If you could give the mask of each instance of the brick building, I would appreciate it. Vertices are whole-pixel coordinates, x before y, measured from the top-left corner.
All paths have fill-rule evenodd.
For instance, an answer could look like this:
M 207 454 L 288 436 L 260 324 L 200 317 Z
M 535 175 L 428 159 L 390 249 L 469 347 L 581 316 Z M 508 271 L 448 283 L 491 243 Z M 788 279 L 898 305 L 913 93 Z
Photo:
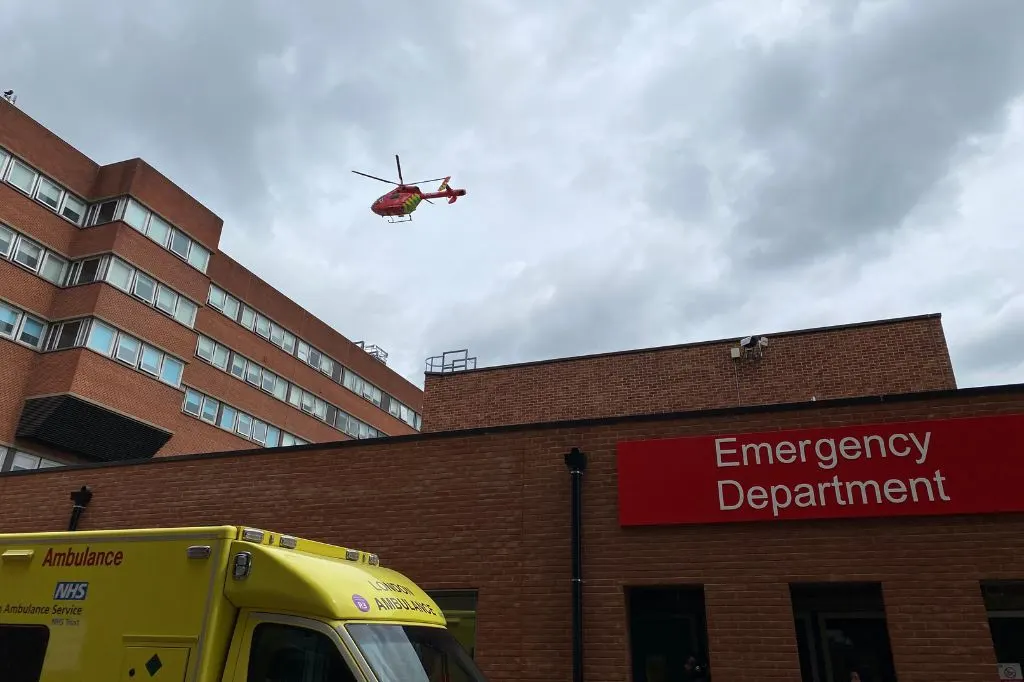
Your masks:
M 419 430 L 423 392 L 386 366 L 384 354 L 346 339 L 218 249 L 223 221 L 139 158 L 100 166 L 7 102 L 0 99 L 0 368 L 0 471 L 265 446 L 269 447 L 410 434 Z
M 435 595 L 486 674 L 494 681 L 574 679 L 572 480 L 580 481 L 582 671 L 587 682 L 669 682 L 681 678 L 681 666 L 689 654 L 709 663 L 715 682 L 849 680 L 853 669 L 865 680 L 910 682 L 999 680 L 998 663 L 1011 675 L 1024 660 L 1024 568 L 1024 497 L 1024 385 L 956 389 L 938 316 L 768 336 L 769 345 L 733 341 L 428 377 L 425 411 L 430 432 L 371 440 L 0 474 L 0 531 L 65 528 L 71 509 L 68 493 L 87 484 L 95 495 L 81 519 L 81 528 L 118 528 L 230 522 L 262 526 L 379 552 L 383 563 L 405 572 Z M 504 404 L 483 418 L 458 410 L 457 382 Z M 581 477 L 571 476 L 565 460 L 574 447 L 587 457 Z M 589 395 L 604 386 L 615 386 L 609 405 Z M 447 388 L 436 408 L 432 391 L 441 381 Z M 472 425 L 439 431 L 430 421 Z M 544 396 L 537 408 L 530 387 Z

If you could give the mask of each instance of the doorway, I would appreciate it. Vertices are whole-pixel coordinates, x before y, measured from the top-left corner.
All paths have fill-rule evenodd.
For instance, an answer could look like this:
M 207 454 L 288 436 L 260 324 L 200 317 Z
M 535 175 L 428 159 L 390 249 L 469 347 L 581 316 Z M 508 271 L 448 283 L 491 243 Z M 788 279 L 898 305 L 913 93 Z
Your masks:
M 642 587 L 628 588 L 626 593 L 633 682 L 674 682 L 684 678 L 683 670 L 688 657 L 693 656 L 701 667 L 707 668 L 708 654 L 704 592 L 702 586 L 674 586 L 670 587 Z

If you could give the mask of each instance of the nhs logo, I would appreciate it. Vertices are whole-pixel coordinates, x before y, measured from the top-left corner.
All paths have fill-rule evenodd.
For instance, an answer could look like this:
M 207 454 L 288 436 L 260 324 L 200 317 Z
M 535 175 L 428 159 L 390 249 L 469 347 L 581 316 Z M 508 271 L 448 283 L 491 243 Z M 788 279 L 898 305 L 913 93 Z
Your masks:
M 54 600 L 66 601 L 75 600 L 85 600 L 87 596 L 88 586 L 88 582 L 61 582 L 56 585 L 53 597 Z

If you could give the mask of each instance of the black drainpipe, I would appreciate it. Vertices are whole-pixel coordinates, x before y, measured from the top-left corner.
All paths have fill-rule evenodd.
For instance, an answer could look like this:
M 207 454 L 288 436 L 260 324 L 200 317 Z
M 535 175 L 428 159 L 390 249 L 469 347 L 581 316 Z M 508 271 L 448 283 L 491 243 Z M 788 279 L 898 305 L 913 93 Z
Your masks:
M 581 497 L 582 477 L 587 463 L 585 454 L 575 447 L 565 455 L 565 462 L 570 471 L 571 483 L 571 532 L 572 554 L 572 646 L 573 682 L 583 682 L 583 667 L 582 574 L 582 514 Z
M 68 530 L 73 531 L 77 530 L 78 525 L 81 514 L 91 501 L 93 494 L 91 490 L 86 486 L 82 486 L 79 490 L 71 493 L 71 498 L 74 503 L 70 519 Z

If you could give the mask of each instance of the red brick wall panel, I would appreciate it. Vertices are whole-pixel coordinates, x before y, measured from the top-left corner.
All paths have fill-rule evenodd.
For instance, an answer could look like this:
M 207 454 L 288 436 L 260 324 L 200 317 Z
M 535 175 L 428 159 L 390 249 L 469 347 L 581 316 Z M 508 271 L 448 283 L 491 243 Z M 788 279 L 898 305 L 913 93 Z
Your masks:
M 0 300 L 4 300 L 42 318 L 47 318 L 51 308 L 57 298 L 62 292 L 54 285 L 11 261 L 0 259 Z
M 132 182 L 136 173 L 137 159 L 131 159 L 107 165 L 100 168 L 90 192 L 89 198 L 93 201 L 117 197 L 130 193 Z
M 12 421 L 16 425 L 21 415 L 21 409 L 24 399 L 72 392 L 75 380 L 75 373 L 77 369 L 80 357 L 80 352 L 73 350 L 52 353 L 32 353 L 32 357 L 28 358 L 24 361 L 29 368 L 29 377 L 24 387 L 17 414 Z
M 130 193 L 173 225 L 179 228 L 212 252 L 217 252 L 223 224 L 223 220 L 158 171 L 141 159 L 133 159 L 133 174 Z
M 12 443 L 22 408 L 25 387 L 32 376 L 32 368 L 36 355 L 32 350 L 6 339 L 0 339 L 0 443 Z
M 505 424 L 767 404 L 955 388 L 955 377 L 938 315 L 864 325 L 773 335 L 761 361 L 732 360 L 729 351 L 736 340 L 443 374 L 426 375 L 423 430 L 442 431 Z
M 971 415 L 1024 412 L 1024 391 L 835 407 L 823 404 L 810 409 L 584 425 L 569 425 L 419 437 L 391 442 L 354 442 L 330 449 L 291 449 L 185 461 L 165 459 L 142 465 L 0 476 L 0 531 L 62 529 L 70 509 L 66 492 L 88 482 L 96 494 L 82 521 L 82 528 L 162 527 L 195 523 L 245 523 L 380 552 L 384 564 L 405 572 L 426 588 L 480 588 L 477 659 L 491 680 L 570 680 L 569 478 L 561 456 L 571 446 L 580 446 L 591 458 L 584 480 L 584 590 L 586 678 L 595 682 L 630 680 L 624 586 L 687 583 L 705 585 L 712 667 L 718 680 L 799 680 L 788 586 L 789 581 L 877 580 L 882 582 L 899 680 L 974 679 L 992 675 L 991 641 L 987 637 L 978 579 L 1022 578 L 1017 558 L 1024 550 L 1024 515 L 887 519 L 622 529 L 616 519 L 615 442 L 627 439 L 808 427 L 828 423 L 856 424 Z M 287 501 L 279 505 L 264 504 L 267 498 Z
M 97 164 L 62 139 L 33 120 L 22 111 L 4 100 L 0 101 L 0 144 L 38 168 L 43 168 L 50 177 L 82 196 L 87 196 L 99 168 Z
M 0 221 L 21 233 L 62 255 L 68 253 L 79 231 L 78 227 L 60 217 L 48 208 L 6 183 L 0 183 Z

